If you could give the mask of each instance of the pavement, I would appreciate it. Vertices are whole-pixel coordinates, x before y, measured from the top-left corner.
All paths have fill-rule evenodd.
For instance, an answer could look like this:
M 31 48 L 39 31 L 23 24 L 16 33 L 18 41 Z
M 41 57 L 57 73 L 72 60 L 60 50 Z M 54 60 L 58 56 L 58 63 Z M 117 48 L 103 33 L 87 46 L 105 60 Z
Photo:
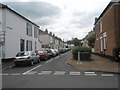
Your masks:
M 81 70 L 92 71 L 108 72 L 113 73 L 119 73 L 120 75 L 120 66 L 119 68 L 120 64 L 120 63 L 112 61 L 109 59 L 105 58 L 95 55 L 92 54 L 92 58 L 91 56 L 92 60 L 90 61 L 82 61 L 78 62 L 77 60 L 73 60 L 73 59 L 67 61 L 67 65 L 68 64 L 76 68 Z
M 10 68 L 14 66 L 14 64 L 13 60 L 6 62 L 2 62 L 2 70 L 4 70 Z

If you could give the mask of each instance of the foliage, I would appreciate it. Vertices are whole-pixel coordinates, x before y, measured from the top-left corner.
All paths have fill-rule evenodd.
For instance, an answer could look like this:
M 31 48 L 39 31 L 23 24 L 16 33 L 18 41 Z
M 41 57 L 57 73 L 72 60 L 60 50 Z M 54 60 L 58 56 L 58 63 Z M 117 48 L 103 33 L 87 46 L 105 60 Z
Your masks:
M 114 51 L 114 56 L 116 61 L 120 60 L 120 56 L 119 58 L 120 52 L 120 46 L 119 48 L 115 48 Z
M 71 38 L 73 39 L 66 42 L 69 44 L 74 44 L 76 46 L 80 46 L 81 44 L 81 40 L 80 40 L 77 38 Z
M 88 41 L 88 45 L 93 48 L 94 47 L 95 39 L 96 39 L 95 34 L 90 35 L 87 39 Z
M 72 51 L 73 57 L 76 61 L 78 58 L 78 52 L 91 52 L 91 48 L 81 46 L 77 46 L 79 47 L 75 47 Z

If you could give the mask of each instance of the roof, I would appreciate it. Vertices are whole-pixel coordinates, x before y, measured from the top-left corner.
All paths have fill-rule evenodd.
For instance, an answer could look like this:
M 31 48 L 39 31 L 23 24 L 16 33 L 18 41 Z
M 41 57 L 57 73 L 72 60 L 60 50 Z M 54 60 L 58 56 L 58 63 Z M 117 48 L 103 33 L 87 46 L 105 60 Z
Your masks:
M 104 10 L 100 15 L 95 21 L 94 25 L 99 21 L 101 17 L 103 17 L 104 14 L 116 3 L 120 3 L 120 0 L 118 0 L 118 2 L 111 1 Z
M 22 15 L 12 9 L 6 5 L 0 3 L 0 8 L 6 8 L 11 11 L 13 12 L 24 19 L 38 27 L 40 27 L 38 25 L 26 18 Z

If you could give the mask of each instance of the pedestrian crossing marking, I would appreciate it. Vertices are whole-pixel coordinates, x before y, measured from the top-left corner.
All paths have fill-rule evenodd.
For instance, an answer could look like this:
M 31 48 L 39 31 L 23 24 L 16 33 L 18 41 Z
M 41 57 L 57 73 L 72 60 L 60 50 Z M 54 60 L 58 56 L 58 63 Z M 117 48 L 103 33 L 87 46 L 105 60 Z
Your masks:
M 85 72 L 85 74 L 95 74 L 95 72 Z
M 70 72 L 69 76 L 70 75 L 80 75 L 80 72 Z
M 81 72 L 70 71 L 69 73 L 66 73 L 66 71 L 51 71 L 47 70 L 49 71 L 46 70 L 44 71 L 40 71 L 40 73 L 39 73 L 36 71 L 32 71 L 25 73 L 10 73 L 12 74 L 6 73 L 1 73 L 0 75 L 2 76 L 13 75 L 13 76 L 17 75 L 15 76 L 20 75 L 66 75 L 64 74 L 72 76 L 73 74 L 73 76 L 77 76 L 78 74 L 78 76 L 84 74 L 82 75 L 89 76 L 95 76 L 99 75 L 94 72 L 85 72 L 81 74 Z M 105 73 L 107 74 L 104 73 L 102 74 L 100 74 L 100 76 L 105 77 L 112 77 L 115 75 L 113 74 L 109 74 Z
M 3 75 L 10 75 L 6 73 L 1 73 L 0 75 L 2 76 Z
M 11 75 L 22 75 L 19 73 L 11 73 Z
M 55 71 L 54 75 L 64 75 L 65 73 L 65 71 Z
M 84 74 L 87 76 L 97 76 L 97 74 L 92 73 L 90 74 Z
M 42 72 L 37 74 L 39 75 L 48 75 L 53 71 L 41 71 Z
M 112 74 L 101 74 L 101 76 L 115 76 Z

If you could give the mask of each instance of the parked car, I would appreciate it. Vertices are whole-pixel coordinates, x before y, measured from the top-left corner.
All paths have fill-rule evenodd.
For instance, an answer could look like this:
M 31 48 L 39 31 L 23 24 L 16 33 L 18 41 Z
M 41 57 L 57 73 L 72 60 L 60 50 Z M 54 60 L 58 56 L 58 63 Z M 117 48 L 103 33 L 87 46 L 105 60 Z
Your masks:
M 50 57 L 46 50 L 38 50 L 37 49 L 36 54 L 39 55 L 41 60 L 46 60 L 50 58 Z
M 14 60 L 15 66 L 18 66 L 18 64 L 23 63 L 30 63 L 28 64 L 32 66 L 34 63 L 40 63 L 40 59 L 38 55 L 36 55 L 36 53 L 32 51 L 25 51 L 21 52 L 18 52 Z
M 59 53 L 58 49 L 54 49 L 54 50 L 56 53 L 56 55 L 60 55 L 60 51 Z
M 55 50 L 54 49 L 50 49 L 52 52 L 54 57 L 58 55 L 57 54 Z
M 66 51 L 62 48 L 60 48 L 57 50 L 61 53 L 64 53 Z
M 54 57 L 54 53 L 49 49 L 46 49 L 47 53 L 49 54 L 50 58 L 53 57 Z

